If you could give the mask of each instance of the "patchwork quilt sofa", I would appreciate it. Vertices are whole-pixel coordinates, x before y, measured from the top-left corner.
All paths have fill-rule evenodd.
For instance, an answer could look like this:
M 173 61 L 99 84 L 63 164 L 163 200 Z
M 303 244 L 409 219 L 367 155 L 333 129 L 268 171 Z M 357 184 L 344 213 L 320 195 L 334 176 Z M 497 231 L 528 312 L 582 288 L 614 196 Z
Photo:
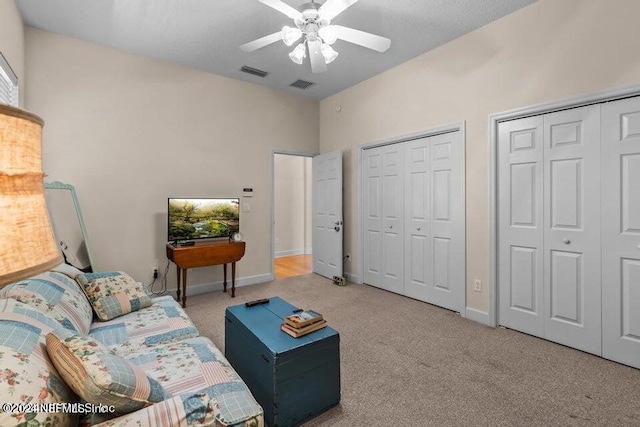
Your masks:
M 201 337 L 184 310 L 169 295 L 153 299 L 145 295 L 127 299 L 116 293 L 102 300 L 86 292 L 92 279 L 97 290 L 110 280 L 116 281 L 119 276 L 84 274 L 66 264 L 52 270 L 6 286 L 0 292 L 0 404 L 0 426 L 64 426 L 87 425 L 114 426 L 264 426 L 263 412 L 247 387 L 222 354 L 208 338 Z M 106 315 L 110 320 L 98 320 Z

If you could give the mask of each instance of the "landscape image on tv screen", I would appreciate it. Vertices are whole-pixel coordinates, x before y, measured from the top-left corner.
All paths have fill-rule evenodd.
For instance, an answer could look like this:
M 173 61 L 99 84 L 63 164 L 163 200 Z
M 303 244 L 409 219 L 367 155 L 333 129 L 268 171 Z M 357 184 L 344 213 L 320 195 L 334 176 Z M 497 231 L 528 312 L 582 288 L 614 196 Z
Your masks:
M 187 199 L 169 198 L 168 203 L 168 241 L 176 241 L 223 237 L 227 237 L 239 231 L 239 199 L 201 198 L 191 198 Z

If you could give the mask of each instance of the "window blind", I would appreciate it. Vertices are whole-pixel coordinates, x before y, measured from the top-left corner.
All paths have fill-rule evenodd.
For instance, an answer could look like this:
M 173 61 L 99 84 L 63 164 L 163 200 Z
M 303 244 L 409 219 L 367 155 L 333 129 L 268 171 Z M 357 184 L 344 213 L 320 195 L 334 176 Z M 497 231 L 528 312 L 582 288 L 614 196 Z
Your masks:
M 4 56 L 0 52 L 0 103 L 8 104 L 17 107 L 19 106 L 18 81 L 17 77 L 9 65 Z

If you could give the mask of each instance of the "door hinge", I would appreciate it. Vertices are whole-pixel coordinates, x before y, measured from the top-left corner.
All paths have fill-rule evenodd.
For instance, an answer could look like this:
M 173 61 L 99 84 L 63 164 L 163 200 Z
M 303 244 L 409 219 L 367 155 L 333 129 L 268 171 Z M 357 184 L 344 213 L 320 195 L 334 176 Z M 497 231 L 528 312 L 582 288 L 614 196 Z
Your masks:
M 333 283 L 339 286 L 346 286 L 346 282 L 344 277 L 334 276 L 333 277 Z

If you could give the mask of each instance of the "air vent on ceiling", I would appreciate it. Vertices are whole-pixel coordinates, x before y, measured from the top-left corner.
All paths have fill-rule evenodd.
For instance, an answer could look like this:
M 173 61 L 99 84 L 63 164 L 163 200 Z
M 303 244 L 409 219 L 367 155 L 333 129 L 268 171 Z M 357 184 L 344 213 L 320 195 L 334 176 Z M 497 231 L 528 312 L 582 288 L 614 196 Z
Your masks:
M 263 78 L 269 75 L 269 73 L 265 71 L 250 67 L 246 66 L 242 66 L 240 70 L 240 71 L 256 76 Z
M 298 88 L 304 90 L 315 84 L 315 83 L 307 81 L 301 80 L 299 79 L 289 85 L 292 87 Z

